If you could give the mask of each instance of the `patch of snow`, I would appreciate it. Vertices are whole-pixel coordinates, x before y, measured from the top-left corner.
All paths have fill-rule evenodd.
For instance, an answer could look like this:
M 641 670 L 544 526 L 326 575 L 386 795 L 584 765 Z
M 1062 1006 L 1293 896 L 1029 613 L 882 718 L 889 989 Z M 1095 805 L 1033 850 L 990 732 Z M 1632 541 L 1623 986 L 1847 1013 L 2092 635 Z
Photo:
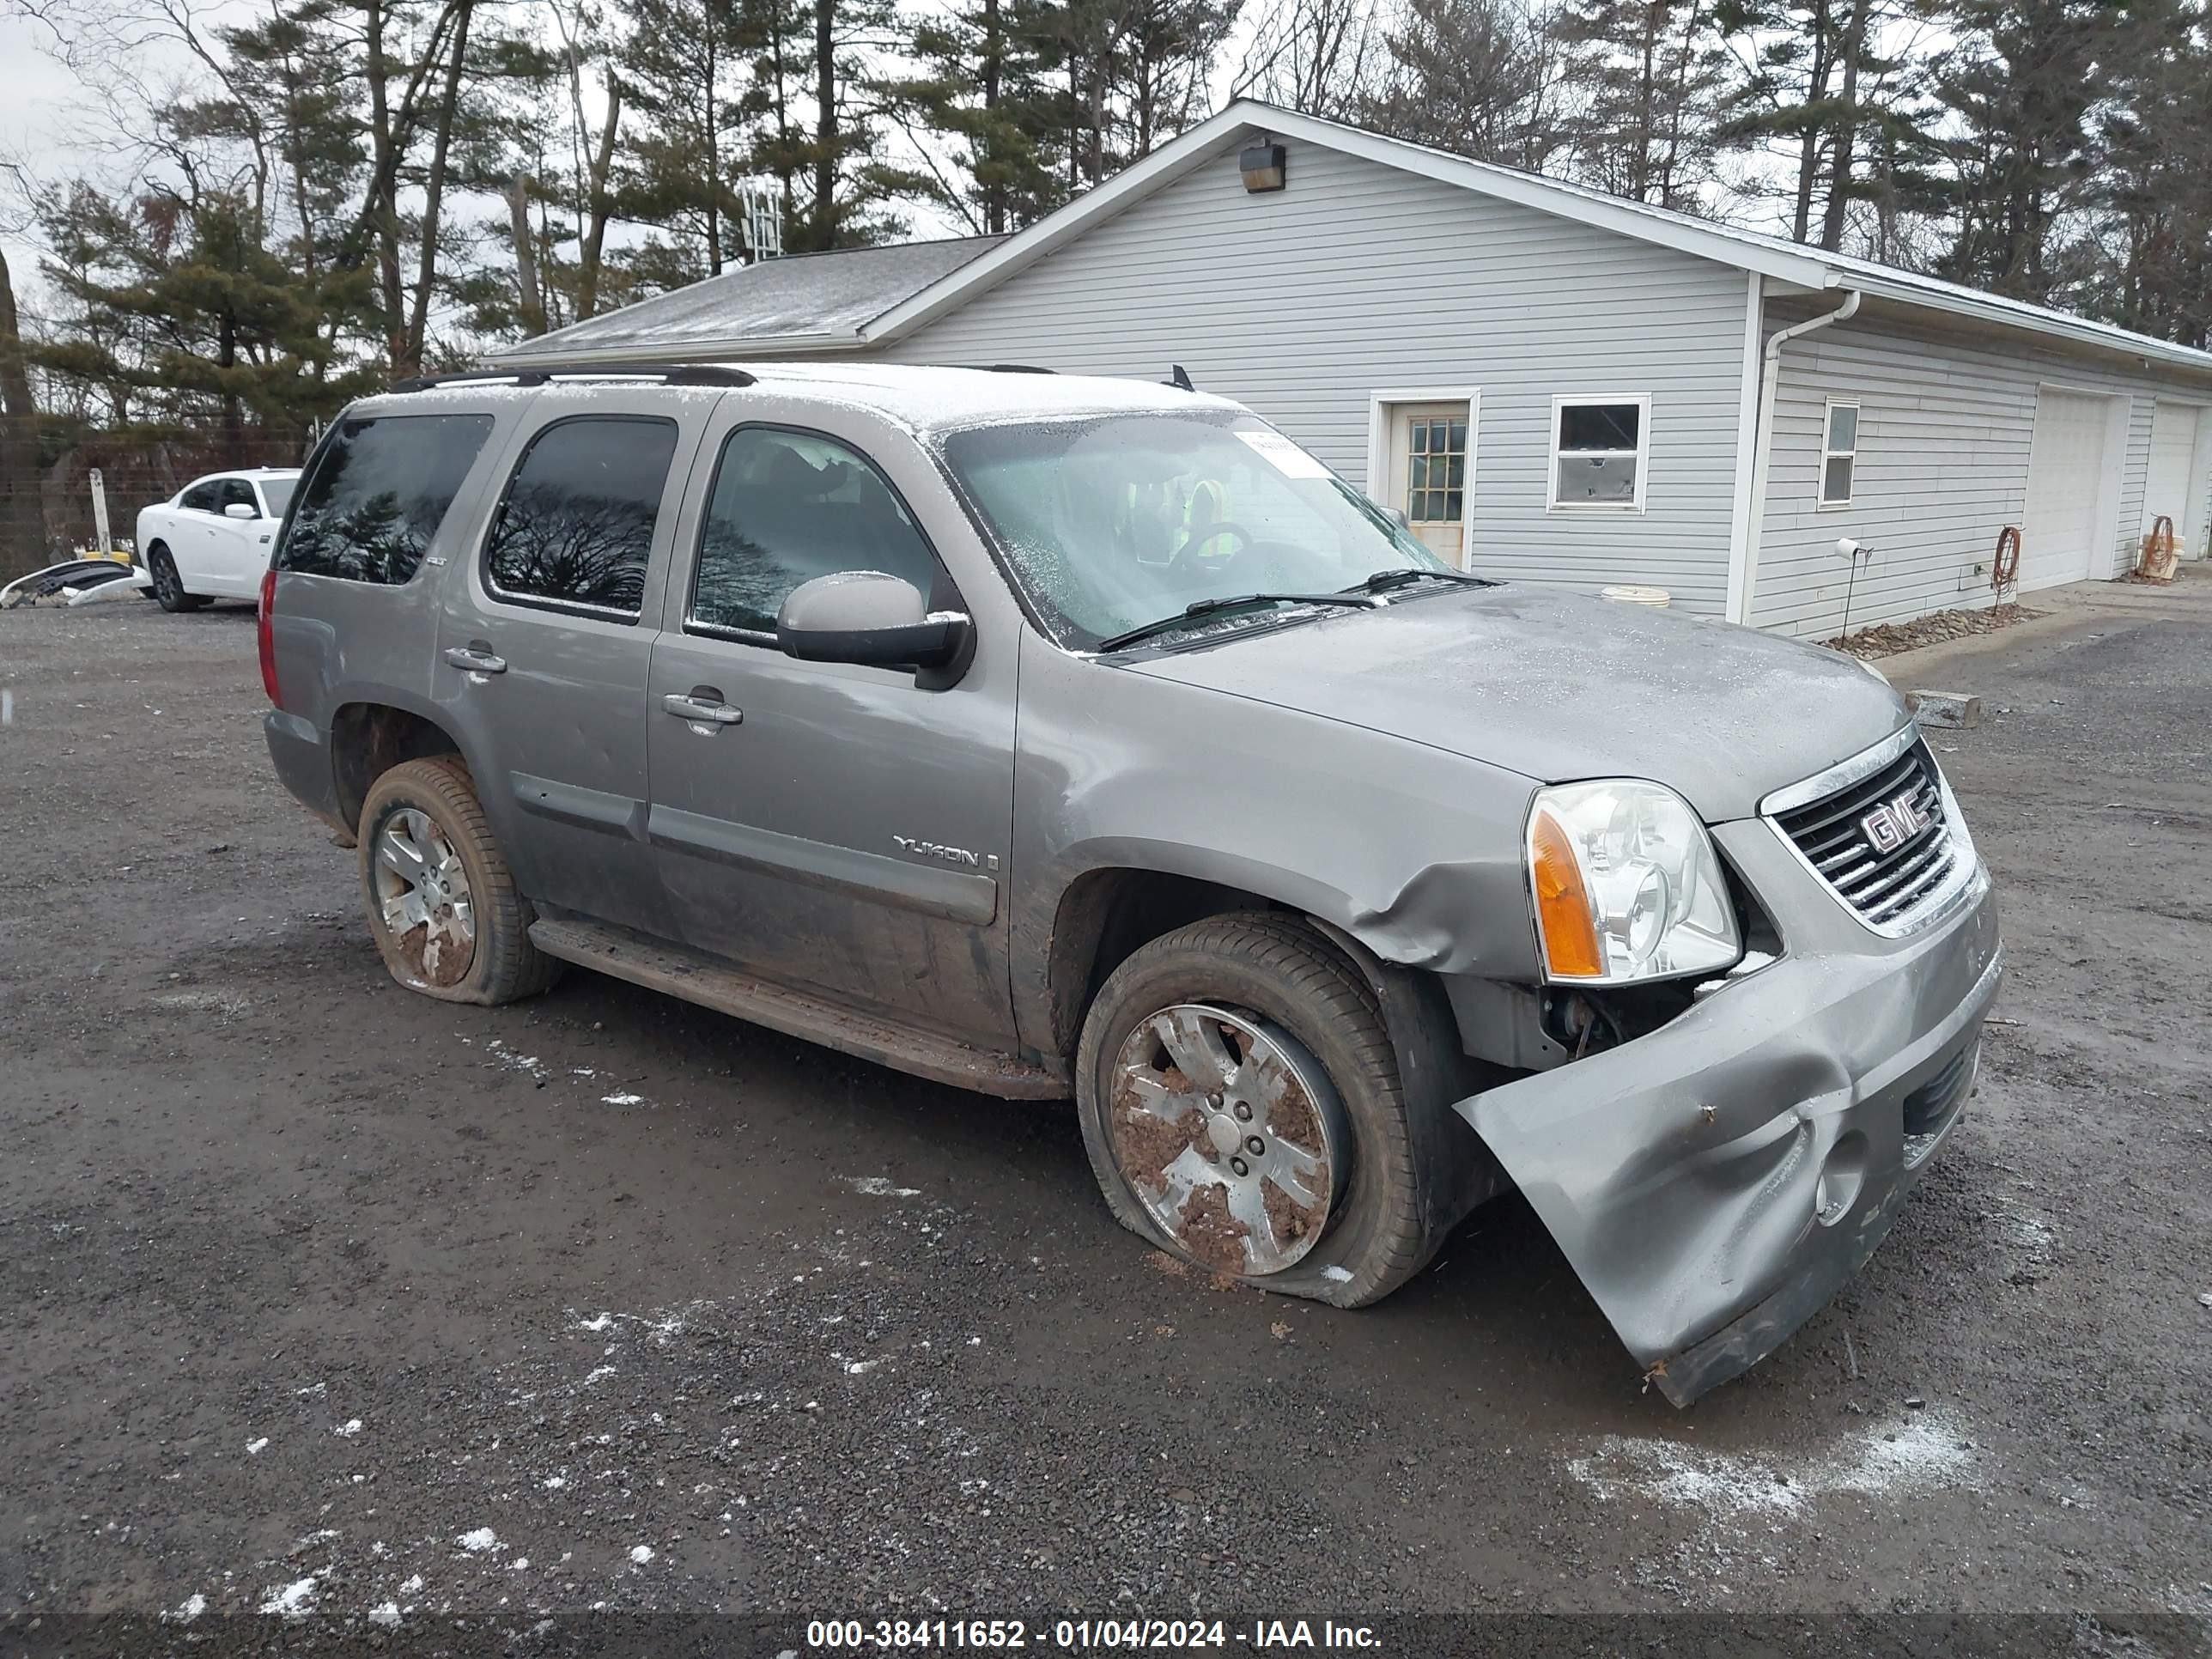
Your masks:
M 880 1359 L 869 1359 L 846 1364 L 844 1368 L 847 1374 L 857 1376 L 864 1374 L 874 1369 L 882 1363 Z
M 1340 1266 L 1333 1264 L 1323 1267 L 1322 1272 L 1323 1278 L 1334 1282 L 1350 1282 L 1354 1276 L 1352 1273 Z
M 651 1547 L 641 1544 L 634 1547 L 629 1553 L 629 1558 L 633 1563 L 642 1565 L 649 1563 L 654 1559 L 655 1553 Z
M 543 1483 L 544 1489 L 550 1491 L 557 1491 L 565 1488 L 568 1483 L 564 1476 L 556 1475 L 547 1478 Z
M 410 1595 L 418 1595 L 424 1588 L 425 1581 L 420 1574 L 413 1575 L 399 1587 L 399 1594 Z
M 270 1591 L 258 1610 L 264 1614 L 274 1614 L 293 1622 L 303 1620 L 312 1609 L 321 1574 L 316 1574 Z
M 920 1189 L 896 1186 L 883 1176 L 845 1177 L 848 1184 L 864 1195 L 881 1197 L 905 1198 L 920 1195 Z
M 334 1429 L 333 1432 L 340 1437 L 350 1438 L 358 1435 L 362 1430 L 364 1426 L 362 1420 L 356 1418 Z
M 528 1570 L 530 1564 L 528 1557 L 518 1557 L 508 1564 L 510 1571 L 521 1571 Z
M 501 1039 L 493 1038 L 487 1045 L 494 1059 L 509 1069 L 520 1072 L 534 1079 L 542 1079 L 548 1073 L 544 1063 L 536 1057 L 507 1048 Z
M 595 1333 L 604 1332 L 612 1326 L 614 1316 L 606 1312 L 602 1312 L 594 1318 L 578 1322 L 579 1328 L 584 1330 Z
M 583 1380 L 583 1386 L 587 1387 L 605 1377 L 616 1374 L 616 1368 L 611 1365 L 602 1365 L 589 1372 Z
M 250 1455 L 257 1455 L 270 1444 L 269 1437 L 264 1436 L 255 1439 L 248 1443 L 246 1448 L 246 1453 Z
M 1816 1498 L 1838 1492 L 1883 1497 L 1972 1484 L 1972 1452 L 1962 1431 L 1939 1415 L 1916 1413 L 1860 1431 L 1828 1454 L 1805 1463 L 1775 1462 L 1666 1440 L 1607 1436 L 1594 1455 L 1569 1460 L 1570 1473 L 1603 1498 L 1642 1498 L 1671 1507 L 1695 1507 L 1714 1516 L 1800 1514 Z
M 603 1103 L 621 1107 L 627 1107 L 645 1103 L 645 1097 L 633 1092 L 621 1091 L 602 1097 Z
M 173 1610 L 164 1612 L 161 1616 L 163 1620 L 188 1624 L 197 1620 L 205 1610 L 207 1603 L 204 1595 L 196 1592 L 189 1596 Z
M 401 1621 L 401 1612 L 396 1601 L 387 1601 L 369 1610 L 367 1618 L 371 1624 L 387 1630 L 397 1628 Z
M 495 1531 L 487 1526 L 459 1535 L 455 1541 L 464 1550 L 472 1553 L 486 1553 L 499 1548 L 499 1540 Z

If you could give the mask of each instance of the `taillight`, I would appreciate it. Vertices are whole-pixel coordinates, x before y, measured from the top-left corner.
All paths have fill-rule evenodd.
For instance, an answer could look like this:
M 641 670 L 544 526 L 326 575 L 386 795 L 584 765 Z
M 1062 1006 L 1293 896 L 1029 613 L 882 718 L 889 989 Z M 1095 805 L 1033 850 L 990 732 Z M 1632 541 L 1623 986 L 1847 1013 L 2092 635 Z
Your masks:
M 258 642 L 260 669 L 265 693 L 273 705 L 282 708 L 273 641 L 273 613 L 277 577 L 276 570 L 273 567 L 264 574 L 259 591 L 258 614 Z

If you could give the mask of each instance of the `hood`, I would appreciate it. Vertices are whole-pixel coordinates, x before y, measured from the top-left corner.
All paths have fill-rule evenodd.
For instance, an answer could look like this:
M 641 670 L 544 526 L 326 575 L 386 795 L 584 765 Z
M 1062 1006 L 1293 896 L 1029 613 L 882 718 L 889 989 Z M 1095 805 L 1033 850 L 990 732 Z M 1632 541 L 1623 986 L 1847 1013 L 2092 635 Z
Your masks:
M 1710 823 L 1751 816 L 1765 793 L 1809 776 L 1897 732 L 1911 717 L 1894 690 L 1837 653 L 1747 629 L 1547 588 L 1507 584 L 1415 599 L 1130 663 L 1133 671 L 1390 733 L 1551 783 L 1612 775 L 1650 779 L 1674 787 Z

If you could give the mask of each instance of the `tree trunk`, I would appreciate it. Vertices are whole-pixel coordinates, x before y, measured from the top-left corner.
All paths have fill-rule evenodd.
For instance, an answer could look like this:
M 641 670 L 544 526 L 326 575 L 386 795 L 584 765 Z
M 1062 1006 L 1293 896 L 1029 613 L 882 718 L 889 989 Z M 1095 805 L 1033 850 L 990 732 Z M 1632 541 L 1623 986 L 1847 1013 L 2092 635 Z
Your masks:
M 458 0 L 458 15 L 453 52 L 441 99 L 429 166 L 425 179 L 417 276 L 404 337 L 403 361 L 394 364 L 395 374 L 400 377 L 421 373 L 425 351 L 428 310 L 435 276 L 442 194 L 465 65 L 466 50 L 475 0 Z
M 220 428 L 220 449 L 225 467 L 236 467 L 244 464 L 245 453 L 244 412 L 241 400 L 227 379 L 228 373 L 238 367 L 238 343 L 236 319 L 227 313 L 221 317 L 218 326 L 216 367 L 227 373 L 221 398 Z
M 1827 251 L 1840 251 L 1852 193 L 1855 158 L 1855 143 L 1860 119 L 1856 101 L 1857 79 L 1871 9 L 1870 0 L 1856 0 L 1843 44 L 1843 76 L 1840 100 L 1841 111 L 1833 135 L 1829 185 L 1820 246 Z
M 818 250 L 833 246 L 836 238 L 834 201 L 837 154 L 836 71 L 833 29 L 836 0 L 815 0 L 816 18 L 815 62 L 817 113 L 817 153 L 814 164 L 813 246 Z
M 608 187 L 622 106 L 621 84 L 609 75 L 607 110 L 596 149 L 588 161 L 587 208 L 579 252 L 578 307 L 579 320 L 596 314 L 602 269 L 605 237 L 611 210 Z
M 533 337 L 546 332 L 546 315 L 535 259 L 534 230 L 529 217 L 527 175 L 518 172 L 511 180 L 507 196 L 520 299 L 518 314 L 526 337 Z
M 42 567 L 47 561 L 36 417 L 9 271 L 3 252 L 0 250 L 0 580 L 6 580 Z
M 987 143 L 995 149 L 1000 141 L 995 119 L 1001 100 L 1004 46 L 1000 0 L 983 0 L 983 46 L 981 66 L 982 104 L 986 117 Z M 984 228 L 988 234 L 1006 234 L 1009 214 L 1006 189 L 994 165 L 993 180 L 984 186 L 982 203 Z M 1000 159 L 987 151 L 982 158 L 994 162 Z

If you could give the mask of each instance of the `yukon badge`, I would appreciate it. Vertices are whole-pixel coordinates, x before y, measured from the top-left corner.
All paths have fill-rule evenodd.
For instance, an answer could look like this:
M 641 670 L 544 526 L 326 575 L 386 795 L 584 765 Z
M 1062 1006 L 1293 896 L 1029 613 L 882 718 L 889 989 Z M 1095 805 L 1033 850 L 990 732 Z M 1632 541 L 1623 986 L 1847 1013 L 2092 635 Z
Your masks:
M 1919 805 L 1911 792 L 1887 801 L 1863 817 L 1858 823 L 1872 849 L 1880 855 L 1896 851 L 1933 821 L 1931 815 Z
M 895 834 L 891 838 L 897 848 L 904 852 L 938 860 L 951 864 L 970 867 L 982 867 L 995 872 L 1000 867 L 998 855 L 980 855 L 969 850 Z

